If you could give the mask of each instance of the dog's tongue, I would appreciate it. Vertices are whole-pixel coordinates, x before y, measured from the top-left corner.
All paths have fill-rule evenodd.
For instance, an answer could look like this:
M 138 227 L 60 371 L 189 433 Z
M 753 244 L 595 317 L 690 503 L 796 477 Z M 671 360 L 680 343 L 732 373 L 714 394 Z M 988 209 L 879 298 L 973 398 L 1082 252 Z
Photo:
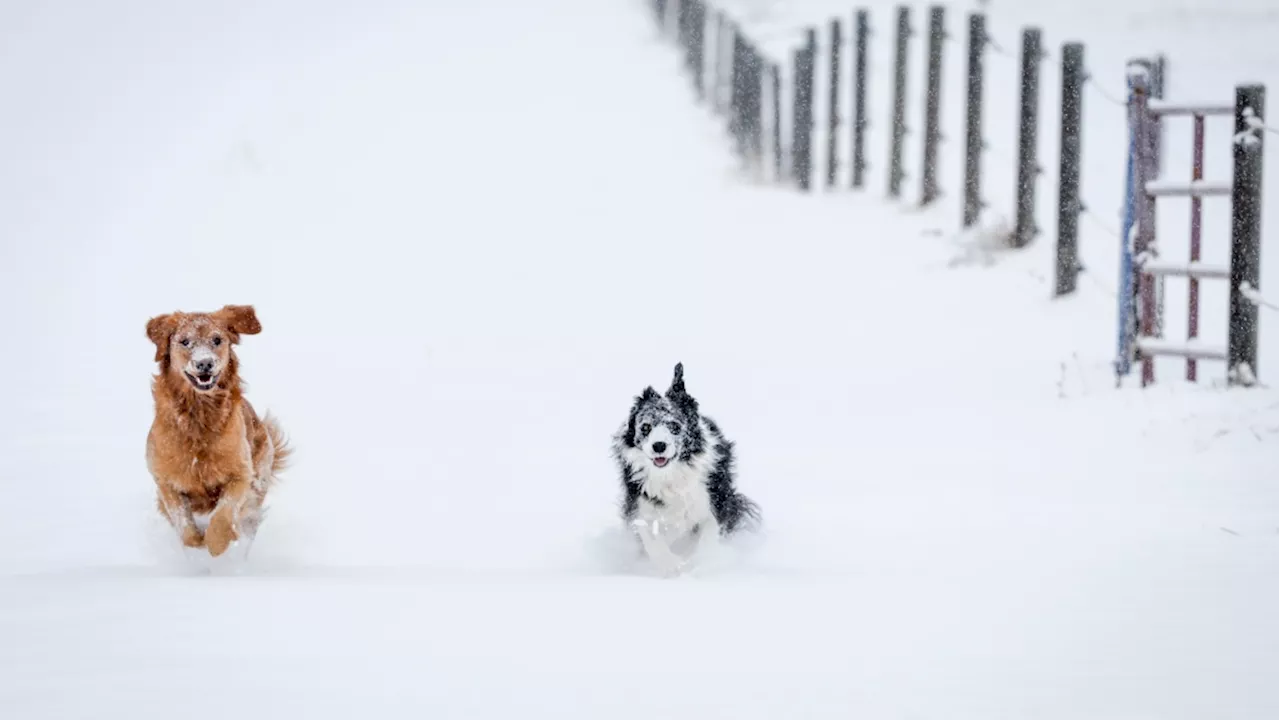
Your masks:
M 654 460 L 655 464 L 659 467 L 663 467 L 668 462 L 667 458 L 663 457 L 659 457 Z

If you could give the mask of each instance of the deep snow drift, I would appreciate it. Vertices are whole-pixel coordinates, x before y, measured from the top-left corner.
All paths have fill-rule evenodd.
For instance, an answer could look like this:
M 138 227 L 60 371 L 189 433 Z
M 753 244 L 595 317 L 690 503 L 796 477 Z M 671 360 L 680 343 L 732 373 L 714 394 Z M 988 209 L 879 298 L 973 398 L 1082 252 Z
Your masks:
M 950 211 L 905 212 L 873 194 L 802 197 L 744 182 L 728 157 L 723 129 L 691 104 L 672 49 L 657 41 L 643 3 L 564 0 L 533 4 L 494 0 L 444 8 L 384 3 L 345 11 L 287 1 L 192 8 L 142 2 L 126 8 L 16 6 L 5 11 L 0 87 L 22 112 L 1 141 L 0 187 L 15 209 L 0 216 L 6 414 L 0 428 L 0 706 L 6 718 L 354 716 L 473 717 L 1262 718 L 1276 715 L 1278 392 L 1164 385 L 1114 390 L 1109 372 L 1114 300 L 1096 288 L 1062 304 L 1049 301 L 1043 252 L 968 264 Z M 254 302 L 265 329 L 239 346 L 250 401 L 279 415 L 298 450 L 248 562 L 236 567 L 184 559 L 156 512 L 143 458 L 153 365 L 143 326 L 151 314 Z M 740 445 L 741 489 L 763 506 L 765 533 L 733 544 L 699 574 L 671 582 L 648 577 L 619 533 L 609 438 L 644 385 L 664 387 L 677 360 L 704 409 Z

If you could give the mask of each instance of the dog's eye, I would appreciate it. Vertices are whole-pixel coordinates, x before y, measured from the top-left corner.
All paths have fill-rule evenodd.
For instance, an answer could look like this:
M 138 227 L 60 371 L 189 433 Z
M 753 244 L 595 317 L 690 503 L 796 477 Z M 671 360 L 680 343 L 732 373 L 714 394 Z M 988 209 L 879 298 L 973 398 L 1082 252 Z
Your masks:
M 215 336 L 212 340 L 212 344 L 216 347 L 222 345 L 222 338 L 219 336 Z
M 179 341 L 181 345 L 185 348 L 190 348 L 192 343 L 189 338 L 184 338 Z
M 681 426 L 677 423 L 672 422 L 667 426 L 673 435 L 678 435 L 681 430 Z
M 647 435 L 651 432 L 652 428 L 650 424 L 646 423 L 641 425 L 640 430 L 642 435 Z

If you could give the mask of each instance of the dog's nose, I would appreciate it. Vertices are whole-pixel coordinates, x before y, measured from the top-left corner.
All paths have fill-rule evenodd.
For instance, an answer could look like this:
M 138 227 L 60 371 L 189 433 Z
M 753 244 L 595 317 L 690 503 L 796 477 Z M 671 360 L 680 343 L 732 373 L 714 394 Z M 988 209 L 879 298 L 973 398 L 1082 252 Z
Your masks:
M 195 363 L 195 367 L 198 373 L 203 375 L 207 375 L 212 373 L 214 366 L 213 360 L 201 360 Z
M 667 447 L 667 443 L 661 441 L 653 443 L 652 448 L 655 453 L 664 453 Z

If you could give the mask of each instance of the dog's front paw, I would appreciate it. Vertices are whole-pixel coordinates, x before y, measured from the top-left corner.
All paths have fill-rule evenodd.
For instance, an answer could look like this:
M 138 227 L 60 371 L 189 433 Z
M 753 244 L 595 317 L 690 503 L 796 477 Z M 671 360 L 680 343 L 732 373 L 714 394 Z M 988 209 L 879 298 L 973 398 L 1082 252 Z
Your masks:
M 205 539 L 204 535 L 199 528 L 193 525 L 186 525 L 181 534 L 181 539 L 185 547 L 196 548 L 204 547 Z
M 216 557 L 225 552 L 232 542 L 239 538 L 233 523 L 230 507 L 219 509 L 213 516 L 205 533 L 205 543 L 211 555 Z
M 657 576 L 667 579 L 672 579 L 682 577 L 689 571 L 692 566 L 689 562 L 681 560 L 671 564 L 663 565 L 657 567 Z
M 689 561 L 673 553 L 659 553 L 649 557 L 653 571 L 658 577 L 667 578 L 674 578 L 683 575 L 689 566 Z

